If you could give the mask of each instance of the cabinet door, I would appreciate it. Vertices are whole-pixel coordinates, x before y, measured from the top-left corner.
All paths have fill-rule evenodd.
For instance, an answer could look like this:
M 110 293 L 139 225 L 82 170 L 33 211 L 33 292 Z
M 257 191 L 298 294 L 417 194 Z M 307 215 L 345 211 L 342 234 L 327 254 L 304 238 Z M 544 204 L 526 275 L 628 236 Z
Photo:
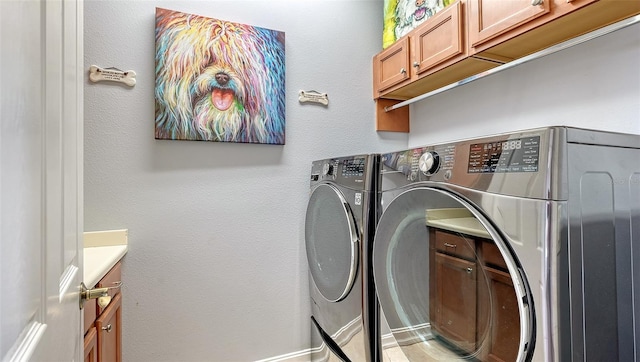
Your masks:
M 476 263 L 435 252 L 436 267 L 435 272 L 436 314 L 434 322 L 436 331 L 449 342 L 467 351 L 474 351 L 476 344 L 476 302 L 477 298 L 476 285 L 477 274 L 476 269 Z
M 373 64 L 374 72 L 374 98 L 378 98 L 383 92 L 383 91 L 401 83 L 410 78 L 409 69 L 409 38 L 405 37 L 400 39 L 394 44 L 375 56 Z
M 539 1 L 541 5 L 532 5 L 533 0 L 469 0 L 469 38 L 472 48 L 503 33 L 527 23 L 550 12 L 550 0 Z M 527 30 L 525 26 L 518 34 Z
M 452 58 L 465 52 L 463 33 L 463 27 L 462 4 L 460 1 L 446 8 L 414 30 L 411 36 L 411 50 L 412 66 L 416 75 L 426 74 L 435 67 Z
M 122 293 L 118 293 L 96 321 L 96 328 L 98 332 L 98 362 L 121 362 L 121 352 L 122 348 L 121 313 Z
M 517 299 L 512 280 L 508 273 L 492 268 L 484 267 L 487 283 L 478 283 L 478 342 L 484 341 L 483 356 L 482 360 L 499 362 L 506 361 L 515 361 L 517 357 L 520 334 L 520 320 Z
M 95 327 L 91 327 L 86 334 L 84 338 L 84 362 L 97 362 L 97 332 Z

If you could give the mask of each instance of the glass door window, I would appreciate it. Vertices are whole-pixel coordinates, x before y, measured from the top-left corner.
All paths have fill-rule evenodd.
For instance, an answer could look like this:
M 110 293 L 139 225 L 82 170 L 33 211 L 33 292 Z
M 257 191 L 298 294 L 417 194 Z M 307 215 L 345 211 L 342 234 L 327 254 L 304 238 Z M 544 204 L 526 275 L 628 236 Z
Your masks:
M 310 271 L 313 280 L 323 297 L 329 301 L 336 302 L 343 299 L 349 292 L 354 282 L 356 276 L 358 263 L 358 248 L 359 240 L 354 215 L 341 192 L 334 186 L 324 184 L 315 188 L 311 195 L 307 210 L 305 224 L 305 240 L 307 257 Z
M 374 243 L 374 274 L 377 290 L 384 316 L 399 347 L 410 361 L 468 360 L 491 361 L 514 361 L 525 358 L 532 347 L 533 320 L 527 284 L 508 246 L 487 220 L 471 205 L 456 195 L 437 189 L 422 187 L 409 190 L 401 194 L 390 203 L 380 219 Z

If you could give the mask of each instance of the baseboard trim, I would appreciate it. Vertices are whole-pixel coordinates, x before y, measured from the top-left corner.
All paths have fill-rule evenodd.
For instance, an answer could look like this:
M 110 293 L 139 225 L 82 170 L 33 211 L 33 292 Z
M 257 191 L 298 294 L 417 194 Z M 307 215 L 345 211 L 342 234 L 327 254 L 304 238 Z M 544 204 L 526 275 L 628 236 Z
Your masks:
M 285 354 L 255 361 L 256 362 L 281 362 L 285 361 L 288 362 L 309 361 L 311 355 L 312 349 L 306 349 L 300 351 L 292 352 Z

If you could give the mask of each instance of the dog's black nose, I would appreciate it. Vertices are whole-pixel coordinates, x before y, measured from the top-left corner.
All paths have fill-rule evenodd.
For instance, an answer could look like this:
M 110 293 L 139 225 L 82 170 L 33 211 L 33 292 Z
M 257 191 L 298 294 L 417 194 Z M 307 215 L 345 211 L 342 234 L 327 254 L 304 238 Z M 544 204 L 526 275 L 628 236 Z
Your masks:
M 217 73 L 215 76 L 215 78 L 218 84 L 222 86 L 226 85 L 229 82 L 230 76 L 224 73 Z

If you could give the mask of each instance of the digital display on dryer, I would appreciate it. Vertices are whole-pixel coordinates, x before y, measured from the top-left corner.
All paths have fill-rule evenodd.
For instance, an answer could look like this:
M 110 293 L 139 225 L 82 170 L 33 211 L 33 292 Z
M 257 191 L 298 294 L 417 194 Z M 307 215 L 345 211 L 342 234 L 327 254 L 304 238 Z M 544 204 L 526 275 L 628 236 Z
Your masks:
M 499 173 L 522 172 L 538 172 L 540 136 L 535 136 L 526 138 L 512 139 L 492 142 L 471 144 L 469 151 L 468 173 Z

